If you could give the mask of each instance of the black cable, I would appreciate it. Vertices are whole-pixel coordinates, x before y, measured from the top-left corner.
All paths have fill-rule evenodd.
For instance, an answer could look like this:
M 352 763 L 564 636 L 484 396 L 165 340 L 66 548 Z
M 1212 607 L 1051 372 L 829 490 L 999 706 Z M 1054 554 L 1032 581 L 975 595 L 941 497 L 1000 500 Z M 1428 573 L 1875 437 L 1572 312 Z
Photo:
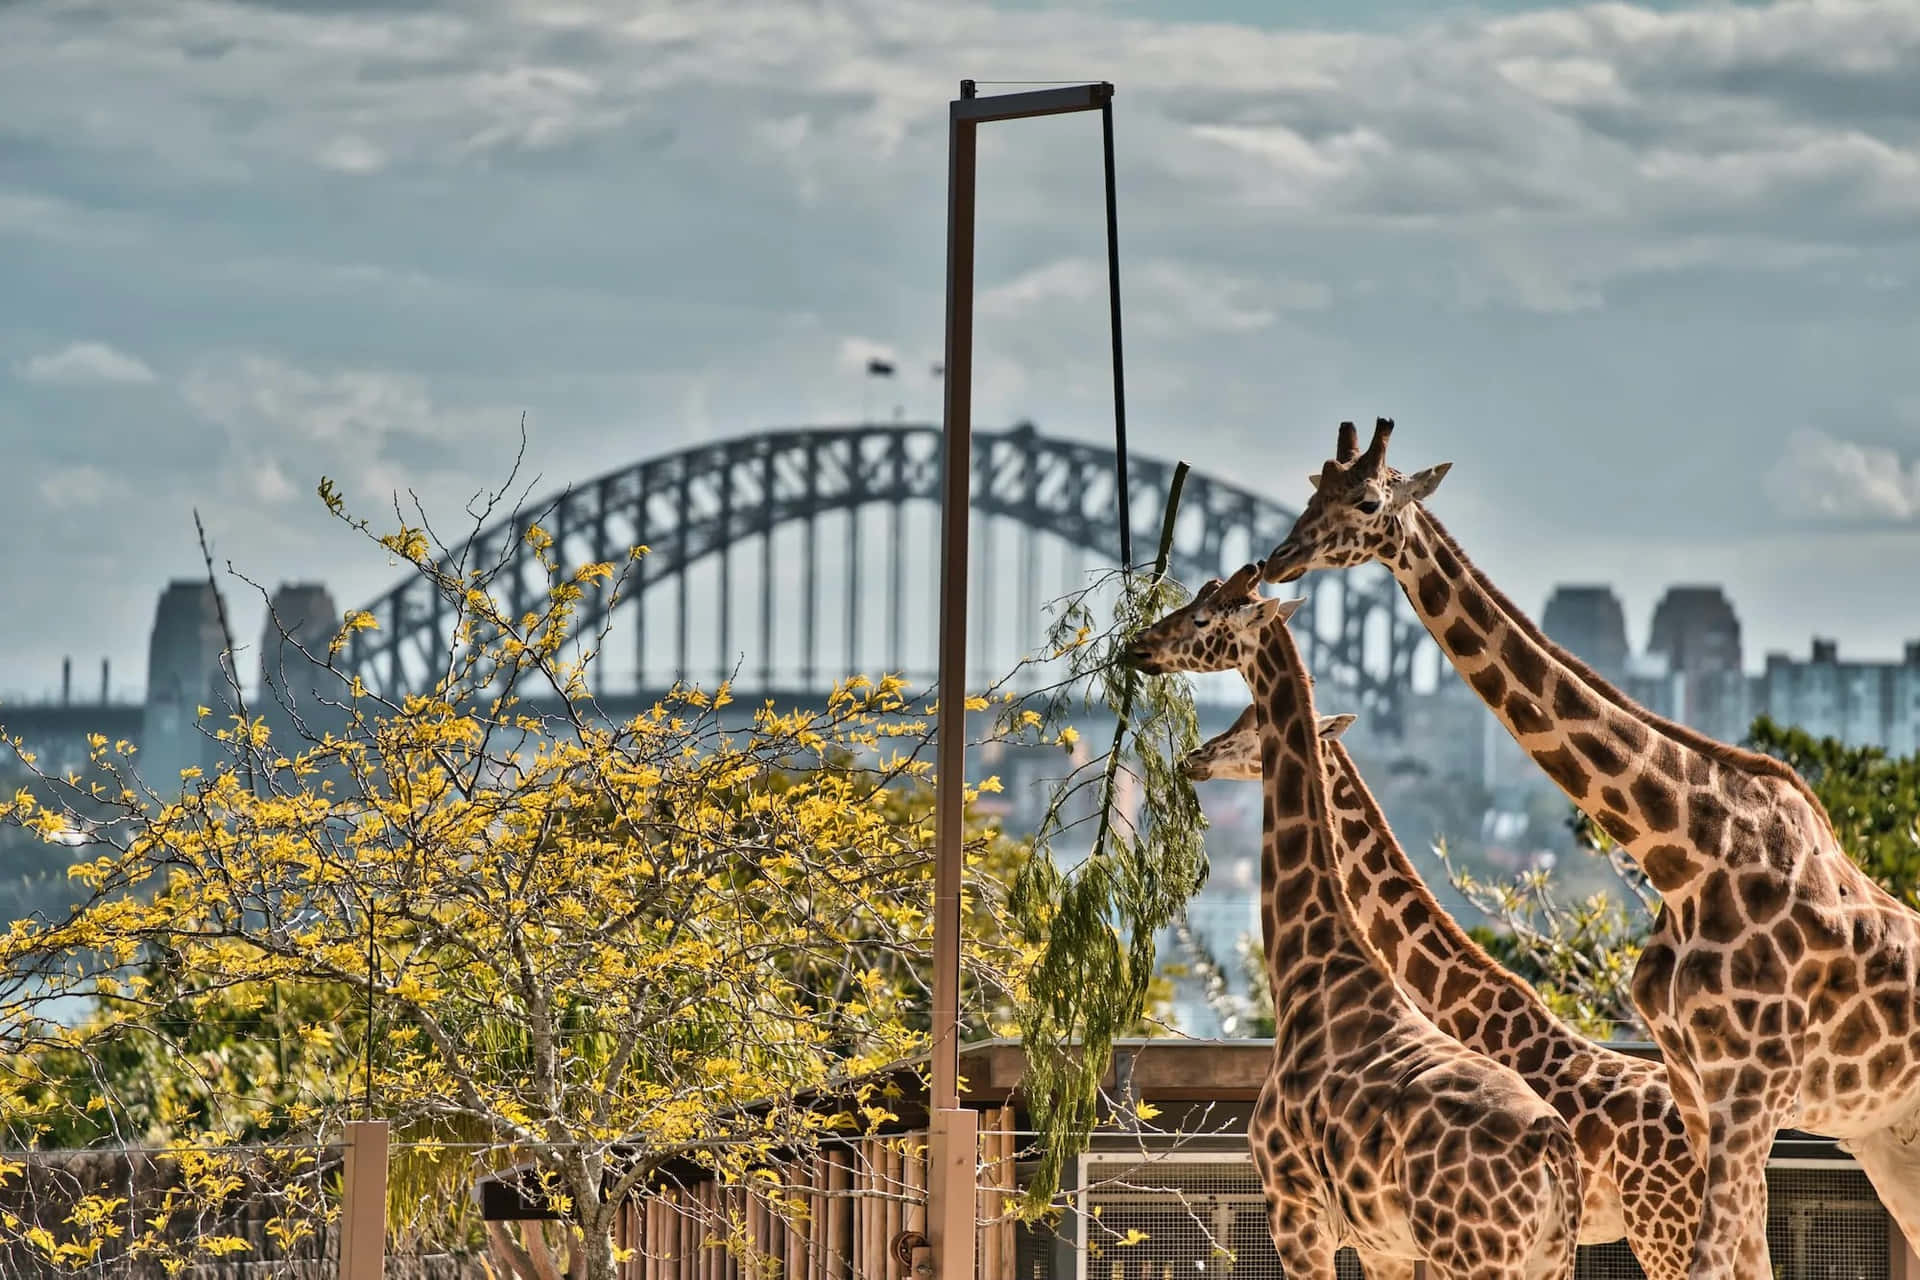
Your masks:
M 1112 100 L 1110 89 L 1101 107 L 1105 176 L 1106 223 L 1115 427 L 1116 468 L 1121 560 L 1123 569 L 1130 569 L 1133 563 L 1122 346 L 1122 320 L 1117 233 L 1117 208 L 1113 129 Z

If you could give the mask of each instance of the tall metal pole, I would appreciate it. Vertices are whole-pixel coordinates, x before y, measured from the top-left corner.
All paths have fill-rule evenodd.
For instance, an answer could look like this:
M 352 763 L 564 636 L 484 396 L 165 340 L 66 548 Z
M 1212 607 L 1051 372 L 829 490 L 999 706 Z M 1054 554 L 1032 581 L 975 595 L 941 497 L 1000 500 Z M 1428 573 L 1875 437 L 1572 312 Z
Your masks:
M 960 97 L 950 104 L 949 202 L 940 598 L 933 945 L 934 965 L 928 1177 L 928 1236 L 937 1280 L 974 1280 L 976 1255 L 974 1223 L 978 1136 L 976 1112 L 959 1105 L 958 1086 L 961 914 L 968 576 L 977 125 L 982 121 L 1101 109 L 1111 99 L 1112 85 L 1097 84 L 977 98 L 973 81 L 962 81 Z
M 934 971 L 928 1174 L 928 1231 L 937 1280 L 972 1280 L 975 1269 L 974 1203 L 976 1195 L 977 1117 L 958 1100 L 959 1000 L 961 957 L 961 889 L 964 839 L 963 814 L 971 437 L 971 384 L 977 124 L 958 115 L 959 103 L 974 100 L 974 83 L 964 80 L 950 123 L 948 239 L 943 438 L 942 554 L 937 695 L 935 900 L 933 926 Z

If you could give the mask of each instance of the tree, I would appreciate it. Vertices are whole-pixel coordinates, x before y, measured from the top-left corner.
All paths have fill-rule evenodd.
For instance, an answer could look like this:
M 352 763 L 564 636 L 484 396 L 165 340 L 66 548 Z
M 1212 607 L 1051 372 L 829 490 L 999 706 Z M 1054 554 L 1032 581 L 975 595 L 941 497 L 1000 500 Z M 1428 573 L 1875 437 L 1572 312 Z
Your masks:
M 1848 746 L 1833 738 L 1815 738 L 1801 730 L 1761 717 L 1753 725 L 1746 745 L 1784 760 L 1805 778 L 1826 809 L 1840 844 L 1867 873 L 1907 905 L 1920 907 L 1920 751 L 1908 757 L 1894 757 L 1878 746 Z
M 109 1015 L 70 1031 L 43 1021 L 12 1020 L 14 1078 L 0 1086 L 0 1123 L 19 1136 L 50 1133 L 47 1053 L 96 1065 L 115 1047 L 142 1038 L 177 1047 L 179 1016 L 297 991 L 315 1016 L 297 1034 L 327 1047 L 358 1040 L 306 1081 L 249 1069 L 250 1089 L 212 1081 L 193 1140 L 219 1142 L 250 1131 L 328 1129 L 357 1104 L 417 1130 L 483 1134 L 491 1161 L 533 1160 L 574 1208 L 588 1275 L 610 1276 L 613 1207 L 670 1160 L 692 1160 L 735 1179 L 772 1153 L 879 1121 L 887 1105 L 862 1078 L 925 1044 L 919 958 L 928 951 L 929 833 L 913 741 L 925 731 L 896 680 L 849 682 L 815 712 L 759 707 L 728 721 L 729 693 L 684 690 L 622 725 L 597 715 L 587 680 L 595 638 L 576 635 L 571 622 L 588 592 L 620 590 L 615 565 L 561 569 L 537 520 L 524 533 L 549 575 L 542 605 L 516 617 L 495 596 L 490 567 L 470 567 L 410 526 L 379 540 L 434 585 L 463 640 L 430 693 L 383 699 L 338 666 L 348 633 L 373 619 L 351 614 L 329 652 L 306 655 L 337 677 L 341 733 L 294 745 L 273 741 L 259 716 L 218 731 L 229 760 L 167 804 L 143 794 L 122 751 L 97 741 L 93 765 L 120 782 L 96 787 L 113 818 L 84 832 L 86 902 L 58 919 L 16 925 L 0 945 L 8 973 L 38 963 L 41 980 L 10 992 L 11 1013 L 66 995 L 99 999 Z M 1004 889 L 982 869 L 1007 849 L 977 827 L 969 858 L 968 1011 L 975 1024 L 1003 1026 L 1026 956 L 1005 924 Z M 41 788 L 0 801 L 0 816 L 63 840 L 82 827 Z M 102 1128 L 141 1123 L 134 1099 L 109 1098 Z M 172 1245 L 157 1228 L 127 1246 L 159 1254 Z M 360 1010 L 324 1007 L 349 992 Z
M 182 773 L 183 792 L 144 787 L 124 745 L 95 740 L 86 778 L 33 777 L 0 801 L 0 822 L 80 849 L 78 906 L 14 924 L 0 944 L 0 1125 L 16 1144 L 143 1136 L 194 1158 L 198 1207 L 238 1188 L 212 1149 L 256 1135 L 325 1135 L 360 1110 L 392 1120 L 404 1136 L 473 1152 L 460 1174 L 527 1163 L 578 1224 L 570 1247 L 589 1278 L 613 1274 L 612 1214 L 670 1167 L 699 1166 L 724 1183 L 763 1179 L 775 1153 L 796 1154 L 892 1119 L 876 1071 L 924 1050 L 928 1034 L 931 858 L 926 715 L 896 678 L 848 680 L 819 709 L 737 708 L 728 690 L 677 689 L 645 713 L 615 724 L 597 706 L 589 674 L 607 636 L 575 625 L 590 596 L 617 602 L 635 562 L 562 567 L 537 516 L 523 525 L 524 542 L 546 577 L 532 609 L 509 609 L 504 571 L 431 539 L 425 515 L 378 536 L 323 482 L 325 505 L 429 583 L 454 634 L 433 688 L 386 698 L 342 665 L 351 634 L 377 624 L 354 612 L 322 651 L 284 643 L 332 684 L 324 707 L 276 717 L 299 736 L 279 740 L 233 690 L 239 713 L 211 735 L 223 762 Z M 968 824 L 963 1016 L 973 1037 L 1031 1025 L 1096 1042 L 1138 1018 L 1152 959 L 1150 916 L 1196 877 L 1189 833 L 1134 834 L 1123 819 L 1078 873 L 1034 876 L 1031 850 L 978 820 Z M 0 1217 L 0 1243 L 75 1264 L 96 1258 L 121 1221 L 98 1195 L 76 1206 L 60 1229 Z M 1028 986 L 1062 928 L 1121 980 L 1086 990 Z M 162 1212 L 112 1248 L 175 1260 L 236 1247 L 216 1234 L 182 1239 Z M 1178 720 L 1184 684 L 1152 682 L 1141 694 L 1154 727 Z M 1056 1091 L 1055 1133 L 1091 1122 L 1069 1080 Z M 1014 732 L 1051 734 L 1045 713 L 1003 696 Z M 80 998 L 97 1011 L 74 1027 L 43 1016 L 50 1002 Z M 1148 802 L 1175 777 L 1164 752 L 1147 749 Z M 103 1092 L 93 1086 L 154 1062 L 165 1063 L 142 1087 Z M 1083 622 L 1052 656 L 1077 655 L 1097 643 Z M 1171 846 L 1187 861 L 1169 877 L 1156 860 Z M 1056 1153 L 1085 1137 L 1049 1137 Z

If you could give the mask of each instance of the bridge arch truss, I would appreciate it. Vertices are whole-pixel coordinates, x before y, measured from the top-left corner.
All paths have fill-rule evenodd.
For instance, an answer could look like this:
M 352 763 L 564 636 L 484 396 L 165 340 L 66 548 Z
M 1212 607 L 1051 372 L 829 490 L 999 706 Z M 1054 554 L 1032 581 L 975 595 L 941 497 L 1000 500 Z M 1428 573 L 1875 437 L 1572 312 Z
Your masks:
M 734 675 L 737 687 L 775 695 L 809 695 L 854 672 L 899 671 L 919 688 L 933 680 L 932 580 L 937 574 L 940 430 L 923 424 L 781 429 L 697 445 L 608 471 L 482 528 L 469 545 L 469 563 L 503 565 L 496 587 L 518 615 L 544 599 L 545 576 L 521 536 L 535 518 L 553 537 L 561 564 L 625 560 L 631 546 L 648 546 L 614 618 L 631 632 L 633 692 Z M 1045 626 L 1033 609 L 1068 583 L 1043 582 L 1041 540 L 1085 568 L 1118 563 L 1117 473 L 1111 448 L 1047 435 L 1024 425 L 973 437 L 975 679 L 1003 673 L 1014 652 L 995 653 L 994 636 L 1013 626 L 1022 652 L 1042 642 Z M 1425 636 L 1389 575 L 1368 569 L 1310 576 L 1293 587 L 1312 596 L 1293 624 L 1329 706 L 1358 707 L 1396 728 Z M 1171 571 L 1190 587 L 1271 550 L 1298 513 L 1224 479 L 1195 472 L 1186 481 L 1175 535 Z M 355 632 L 346 658 L 369 687 L 387 696 L 430 687 L 448 652 L 450 617 L 427 581 L 410 577 L 368 605 L 379 629 Z M 1173 464 L 1137 453 L 1128 460 L 1134 547 L 1143 560 L 1156 548 Z M 588 595 L 579 622 L 589 630 L 608 620 L 605 596 Z

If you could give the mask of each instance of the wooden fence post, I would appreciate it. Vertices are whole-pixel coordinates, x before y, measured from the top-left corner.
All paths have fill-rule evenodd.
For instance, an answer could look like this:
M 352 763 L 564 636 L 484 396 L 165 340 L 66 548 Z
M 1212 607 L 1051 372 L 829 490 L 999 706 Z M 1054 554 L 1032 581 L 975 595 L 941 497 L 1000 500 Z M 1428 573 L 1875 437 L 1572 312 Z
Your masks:
M 385 1242 L 388 1175 L 389 1125 L 383 1121 L 347 1122 L 339 1256 L 341 1280 L 384 1280 Z

